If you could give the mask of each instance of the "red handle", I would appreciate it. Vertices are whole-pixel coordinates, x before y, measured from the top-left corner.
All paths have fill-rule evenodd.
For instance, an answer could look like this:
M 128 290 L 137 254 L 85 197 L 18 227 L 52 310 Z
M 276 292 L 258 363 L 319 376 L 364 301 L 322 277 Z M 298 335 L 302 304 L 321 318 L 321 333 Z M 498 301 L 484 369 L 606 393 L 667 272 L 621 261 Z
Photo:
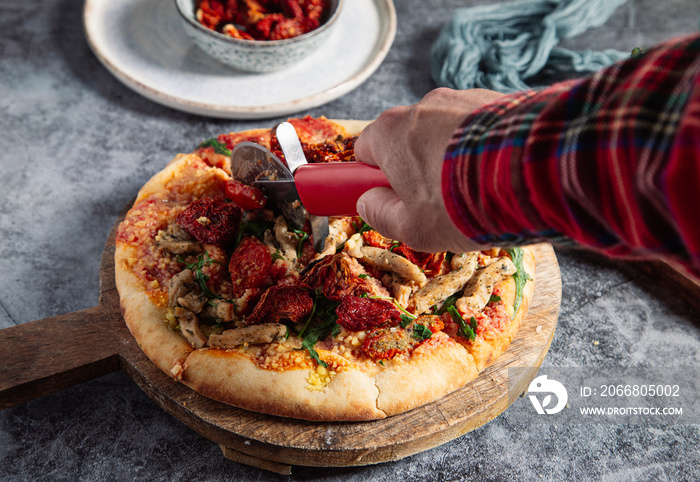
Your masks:
M 375 187 L 391 187 L 384 173 L 377 167 L 358 162 L 345 162 L 341 163 L 307 164 L 299 167 L 294 174 L 296 187 L 303 205 L 310 214 L 320 216 L 346 216 L 357 215 L 356 204 L 359 197 L 368 190 Z

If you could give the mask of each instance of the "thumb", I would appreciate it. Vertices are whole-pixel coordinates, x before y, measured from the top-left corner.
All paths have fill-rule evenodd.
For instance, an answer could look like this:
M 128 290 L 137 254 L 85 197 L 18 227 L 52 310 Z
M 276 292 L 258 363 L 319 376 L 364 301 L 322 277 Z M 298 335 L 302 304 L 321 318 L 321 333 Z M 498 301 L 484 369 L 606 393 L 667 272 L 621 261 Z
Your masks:
M 356 205 L 358 213 L 362 218 L 366 222 L 382 235 L 392 239 L 400 239 L 404 207 L 403 203 L 393 189 L 385 187 L 378 187 L 369 190 L 360 196 Z

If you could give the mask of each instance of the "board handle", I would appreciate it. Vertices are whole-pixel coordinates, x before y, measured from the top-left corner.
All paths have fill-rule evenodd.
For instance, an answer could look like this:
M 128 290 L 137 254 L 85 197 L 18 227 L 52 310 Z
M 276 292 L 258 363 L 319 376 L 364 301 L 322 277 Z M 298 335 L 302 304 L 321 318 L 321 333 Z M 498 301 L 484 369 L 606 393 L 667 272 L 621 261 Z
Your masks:
M 89 309 L 43 319 L 0 330 L 0 409 L 7 408 L 119 370 L 118 342 L 114 332 L 112 319 L 100 305 Z

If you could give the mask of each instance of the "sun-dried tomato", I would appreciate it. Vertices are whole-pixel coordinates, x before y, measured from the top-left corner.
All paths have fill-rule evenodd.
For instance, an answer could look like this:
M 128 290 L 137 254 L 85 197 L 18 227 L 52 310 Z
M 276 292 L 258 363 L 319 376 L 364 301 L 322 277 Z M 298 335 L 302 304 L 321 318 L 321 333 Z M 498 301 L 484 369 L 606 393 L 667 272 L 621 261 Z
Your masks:
M 284 15 L 280 14 L 270 14 L 264 16 L 259 20 L 252 25 L 250 27 L 251 34 L 256 38 L 265 39 L 271 39 L 271 34 L 276 24 L 280 21 L 285 19 Z
M 233 204 L 209 198 L 194 200 L 178 217 L 176 222 L 199 241 L 204 244 L 210 244 L 224 248 L 230 247 L 234 242 L 236 238 L 241 217 L 241 210 Z
M 437 275 L 442 274 L 443 262 L 446 256 L 446 252 L 434 253 L 428 253 L 416 251 L 402 243 L 391 251 L 404 257 L 421 268 L 427 277 L 433 277 Z
M 386 249 L 391 249 L 392 245 L 394 242 L 390 239 L 383 236 L 375 230 L 367 230 L 362 233 L 362 236 L 364 244 L 374 247 Z
M 236 38 L 259 40 L 276 40 L 295 37 L 318 28 L 325 20 L 330 9 L 330 2 L 326 0 L 197 0 L 195 11 L 197 20 L 206 27 Z
M 273 259 L 267 246 L 258 239 L 253 236 L 249 236 L 244 238 L 232 254 L 229 264 L 229 271 L 233 285 L 232 291 L 234 296 L 240 297 L 249 289 L 261 289 L 269 275 L 269 271 L 273 263 Z
M 198 3 L 198 7 L 196 11 L 196 17 L 199 22 L 206 27 L 212 29 L 216 29 L 218 25 L 222 22 L 226 15 L 224 6 L 220 1 L 214 0 L 200 0 Z
M 284 321 L 289 321 L 296 323 L 305 320 L 310 314 L 313 308 L 313 299 L 309 291 L 302 287 L 294 285 L 275 285 L 265 291 L 250 316 L 245 321 L 249 325 L 264 323 L 278 323 Z
M 308 163 L 319 163 L 346 162 L 355 161 L 354 148 L 355 137 L 351 137 L 346 139 L 341 139 L 326 141 L 319 143 L 308 143 L 301 140 L 302 149 Z M 270 151 L 286 164 L 286 160 L 283 153 L 276 135 L 273 135 L 270 141 Z
M 305 15 L 299 1 L 295 0 L 279 0 L 280 6 L 281 11 L 286 17 L 294 19 L 302 19 Z
M 394 326 L 398 324 L 401 320 L 401 312 L 389 301 L 380 299 L 364 298 L 356 296 L 346 296 L 337 308 L 336 313 L 338 316 L 337 322 L 346 329 L 353 332 L 372 329 L 381 325 Z
M 266 198 L 260 190 L 252 186 L 246 185 L 235 179 L 230 179 L 225 186 L 225 193 L 230 199 L 242 209 L 248 211 L 264 207 L 266 203 Z
M 269 40 L 281 40 L 295 37 L 300 35 L 309 31 L 305 25 L 300 20 L 293 18 L 285 18 L 276 22 L 269 33 Z
M 350 257 L 347 253 L 343 252 L 333 255 L 328 255 L 312 262 L 305 268 L 300 277 L 300 282 L 311 289 L 320 289 L 326 298 L 336 301 L 341 301 L 345 296 L 366 294 L 372 296 L 388 296 L 388 291 L 378 282 L 368 277 L 364 269 L 355 258 Z
M 304 13 L 307 18 L 320 21 L 320 20 L 329 7 L 329 0 L 299 0 L 302 7 Z
M 355 160 L 354 155 L 354 138 L 350 138 L 345 140 L 332 140 L 317 144 L 309 144 L 303 143 L 302 146 L 306 157 L 309 163 L 349 162 Z

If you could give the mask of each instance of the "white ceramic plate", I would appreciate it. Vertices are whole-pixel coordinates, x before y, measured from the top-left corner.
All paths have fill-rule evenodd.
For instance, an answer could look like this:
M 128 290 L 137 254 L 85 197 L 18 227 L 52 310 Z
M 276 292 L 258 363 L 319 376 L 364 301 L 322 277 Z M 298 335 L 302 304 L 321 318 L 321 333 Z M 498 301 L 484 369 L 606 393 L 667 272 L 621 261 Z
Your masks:
M 156 102 L 181 111 L 207 116 L 232 119 L 254 119 L 286 115 L 321 105 L 344 95 L 362 83 L 376 70 L 387 54 L 396 33 L 396 16 L 392 0 L 347 0 L 335 29 L 325 44 L 303 61 L 282 71 L 260 74 L 244 73 L 218 63 L 193 45 L 184 31 L 173 0 L 84 0 L 84 27 L 89 45 L 102 64 L 125 85 L 140 94 Z

